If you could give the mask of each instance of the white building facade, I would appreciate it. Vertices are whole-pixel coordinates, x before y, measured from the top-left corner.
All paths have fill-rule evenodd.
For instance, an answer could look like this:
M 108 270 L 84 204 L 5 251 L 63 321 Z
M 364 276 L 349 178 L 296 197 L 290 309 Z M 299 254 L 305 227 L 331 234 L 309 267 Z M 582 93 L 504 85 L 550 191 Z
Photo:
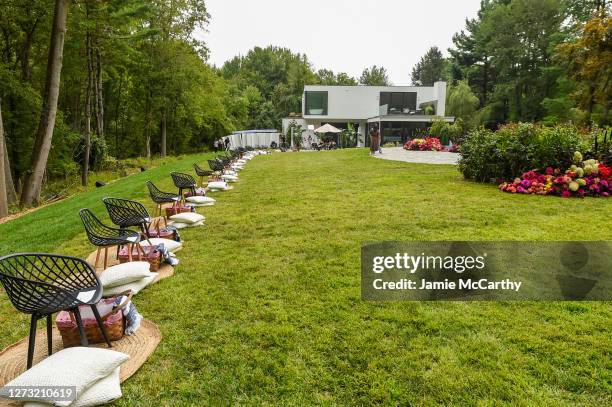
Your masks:
M 437 82 L 432 87 L 399 86 L 333 86 L 311 85 L 305 86 L 302 102 L 302 118 L 283 118 L 283 131 L 285 135 L 290 122 L 294 120 L 308 130 L 304 133 L 305 137 L 316 137 L 312 129 L 327 123 L 344 130 L 350 123 L 358 132 L 358 146 L 369 146 L 369 129 L 376 124 L 381 131 L 383 142 L 405 142 L 424 132 L 428 128 L 435 117 L 439 117 L 448 122 L 453 122 L 455 118 L 445 116 L 446 90 L 446 82 Z

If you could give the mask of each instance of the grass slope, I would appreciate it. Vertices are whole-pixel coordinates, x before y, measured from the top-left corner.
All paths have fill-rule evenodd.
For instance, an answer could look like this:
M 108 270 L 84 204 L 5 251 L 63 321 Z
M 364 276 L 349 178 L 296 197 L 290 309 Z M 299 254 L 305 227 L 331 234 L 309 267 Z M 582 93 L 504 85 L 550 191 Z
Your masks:
M 379 240 L 612 240 L 611 202 L 602 199 L 568 200 L 546 197 L 502 194 L 492 186 L 464 182 L 453 166 L 417 165 L 371 159 L 365 150 L 276 154 L 252 160 L 233 191 L 217 194 L 219 204 L 201 211 L 207 216 L 206 227 L 184 231 L 185 247 L 180 253 L 181 264 L 174 277 L 148 288 L 135 299 L 141 312 L 159 325 L 165 337 L 154 355 L 137 375 L 124 384 L 124 396 L 117 405 L 317 404 L 458 405 L 603 405 L 612 403 L 611 331 L 612 309 L 609 303 L 369 303 L 360 300 L 360 242 Z M 90 250 L 77 216 L 78 207 L 88 206 L 102 214 L 101 196 L 112 195 L 142 199 L 146 196 L 144 181 L 149 178 L 170 189 L 170 169 L 189 169 L 193 161 L 203 161 L 204 156 L 191 157 L 62 202 L 0 227 L 0 253 L 30 250 L 57 251 L 85 256 Z M 1 346 L 6 346 L 27 334 L 27 318 L 15 313 L 4 295 L 0 299 Z

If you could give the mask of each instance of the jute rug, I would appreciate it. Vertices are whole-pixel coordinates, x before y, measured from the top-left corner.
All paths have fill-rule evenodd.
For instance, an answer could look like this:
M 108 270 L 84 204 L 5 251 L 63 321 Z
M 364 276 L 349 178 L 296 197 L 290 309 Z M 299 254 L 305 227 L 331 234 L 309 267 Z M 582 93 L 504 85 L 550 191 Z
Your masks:
M 124 336 L 121 340 L 112 342 L 112 350 L 128 354 L 131 358 L 120 367 L 120 379 L 122 383 L 136 373 L 154 351 L 160 342 L 162 337 L 160 330 L 152 321 L 143 320 L 139 329 L 134 335 Z M 0 387 L 11 381 L 26 370 L 28 339 L 27 337 L 0 352 Z M 33 361 L 34 365 L 43 359 L 47 357 L 46 329 L 37 330 L 35 351 Z M 59 352 L 63 347 L 60 333 L 54 325 L 53 330 L 53 353 Z M 22 403 L 10 402 L 0 398 L 0 406 L 18 406 Z M 90 345 L 91 346 L 109 349 L 105 343 Z

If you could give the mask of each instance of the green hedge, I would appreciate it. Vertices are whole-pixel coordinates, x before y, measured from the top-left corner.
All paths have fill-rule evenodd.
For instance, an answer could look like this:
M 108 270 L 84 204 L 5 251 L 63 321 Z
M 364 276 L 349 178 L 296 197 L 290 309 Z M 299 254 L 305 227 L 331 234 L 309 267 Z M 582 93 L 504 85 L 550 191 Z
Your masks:
M 574 151 L 584 151 L 589 147 L 586 140 L 573 125 L 561 125 L 554 127 L 544 127 L 527 123 L 504 125 L 496 132 L 482 128 L 470 132 L 458 150 L 461 155 L 459 162 L 459 168 L 465 178 L 483 182 L 490 182 L 513 179 L 527 171 L 549 167 L 565 169 L 571 165 L 572 158 Z

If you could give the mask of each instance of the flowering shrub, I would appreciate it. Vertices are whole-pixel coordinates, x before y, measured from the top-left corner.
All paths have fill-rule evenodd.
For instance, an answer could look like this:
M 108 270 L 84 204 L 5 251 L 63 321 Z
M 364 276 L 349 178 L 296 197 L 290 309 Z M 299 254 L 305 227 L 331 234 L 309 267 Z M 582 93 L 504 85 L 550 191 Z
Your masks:
M 529 171 L 523 174 L 521 178 L 517 178 L 511 183 L 501 183 L 500 190 L 504 192 L 526 194 L 551 195 L 556 195 L 568 198 L 572 196 L 583 197 L 587 196 L 600 197 L 609 197 L 612 193 L 612 167 L 608 167 L 594 160 L 588 160 L 581 163 L 581 166 L 573 165 L 563 174 L 559 169 L 555 169 L 548 167 L 543 174 L 533 171 Z M 574 157 L 580 159 L 576 161 L 582 161 L 582 157 L 580 153 L 576 153 Z
M 428 137 L 424 138 L 419 138 L 413 139 L 404 144 L 404 149 L 408 150 L 419 151 L 442 151 L 443 149 L 439 139 L 434 137 Z

